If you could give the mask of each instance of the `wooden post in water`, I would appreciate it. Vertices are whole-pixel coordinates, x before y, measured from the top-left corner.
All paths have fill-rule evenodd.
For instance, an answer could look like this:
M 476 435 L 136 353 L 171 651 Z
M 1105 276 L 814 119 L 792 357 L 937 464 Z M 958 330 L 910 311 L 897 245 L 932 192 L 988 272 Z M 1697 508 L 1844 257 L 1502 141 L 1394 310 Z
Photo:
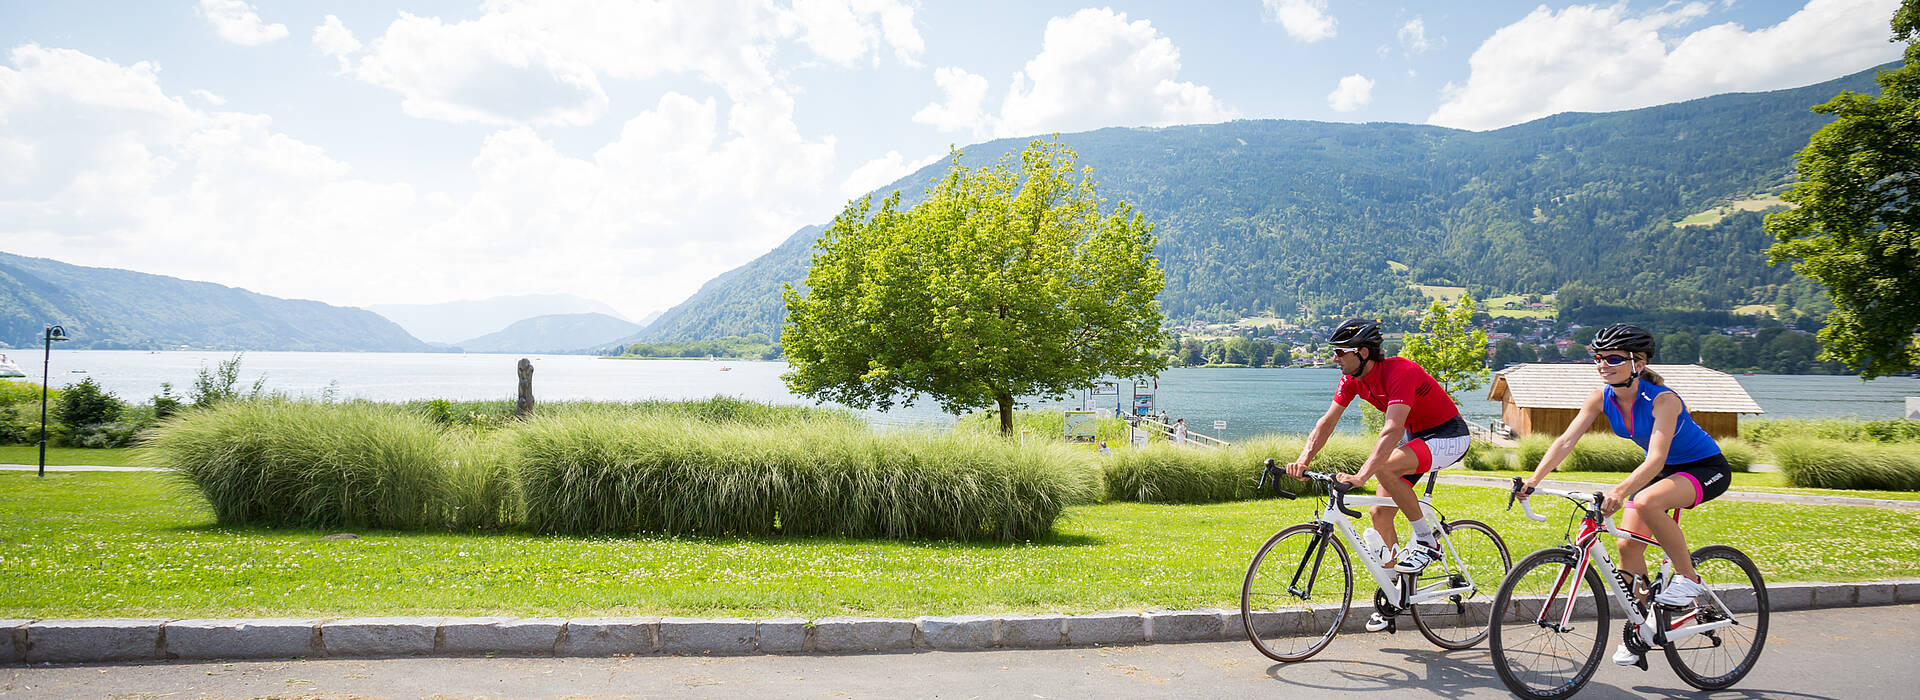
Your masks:
M 518 379 L 518 393 L 516 407 L 516 416 L 522 418 L 528 417 L 535 404 L 532 387 L 532 378 L 534 369 L 529 359 L 523 358 L 518 361 L 517 367 Z

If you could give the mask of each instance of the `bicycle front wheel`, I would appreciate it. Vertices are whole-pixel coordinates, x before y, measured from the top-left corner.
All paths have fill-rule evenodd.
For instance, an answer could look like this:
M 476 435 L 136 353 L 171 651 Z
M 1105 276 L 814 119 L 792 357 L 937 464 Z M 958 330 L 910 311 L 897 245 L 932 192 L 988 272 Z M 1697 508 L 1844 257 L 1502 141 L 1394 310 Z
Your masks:
M 1696 606 L 1679 611 L 1661 611 L 1662 623 L 1665 628 L 1730 621 L 1730 626 L 1682 638 L 1665 645 L 1665 655 L 1676 674 L 1689 685 L 1704 690 L 1717 690 L 1732 686 L 1753 669 L 1765 643 L 1768 626 L 1769 605 L 1765 585 L 1756 567 L 1744 553 L 1726 545 L 1711 545 L 1694 551 L 1692 558 L 1702 581 L 1712 594 L 1696 598 Z
M 1569 696 L 1581 689 L 1598 668 L 1608 635 L 1609 613 L 1600 574 L 1590 566 L 1583 572 L 1576 570 L 1577 553 L 1565 547 L 1536 551 L 1514 566 L 1503 582 L 1494 600 L 1489 642 L 1495 670 L 1510 691 L 1525 698 L 1552 698 Z
M 1345 618 L 1352 596 L 1352 569 L 1343 545 L 1331 532 L 1323 531 L 1317 523 L 1292 526 L 1272 536 L 1254 555 L 1244 580 L 1241 596 L 1241 619 L 1250 640 L 1261 653 L 1277 661 L 1289 662 L 1307 659 L 1325 648 L 1337 634 Z
M 1464 592 L 1452 594 L 1444 598 L 1412 605 L 1412 617 L 1422 634 L 1432 643 L 1449 650 L 1466 649 L 1481 643 L 1489 633 L 1493 598 L 1511 566 L 1511 559 L 1503 540 L 1492 528 L 1478 521 L 1464 519 L 1447 523 L 1442 544 L 1443 559 L 1418 577 L 1417 586 L 1422 590 L 1466 588 Z

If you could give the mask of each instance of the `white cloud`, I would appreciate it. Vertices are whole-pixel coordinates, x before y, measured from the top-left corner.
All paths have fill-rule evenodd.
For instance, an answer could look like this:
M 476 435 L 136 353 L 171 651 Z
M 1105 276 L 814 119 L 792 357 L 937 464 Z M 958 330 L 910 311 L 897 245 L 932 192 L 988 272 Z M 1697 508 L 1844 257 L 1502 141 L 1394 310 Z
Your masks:
M 804 46 L 811 55 L 845 67 L 887 46 L 900 61 L 913 66 L 925 45 L 913 23 L 913 8 L 896 0 L 799 0 L 788 8 L 767 0 L 716 0 L 696 3 L 496 0 L 484 4 L 481 17 L 455 22 L 404 14 L 368 44 L 354 71 L 360 79 L 402 93 L 407 114 L 427 119 L 502 125 L 586 124 L 604 117 L 607 101 L 600 80 L 689 75 L 719 86 L 736 99 L 784 86 L 775 58 L 790 45 Z
M 985 80 L 954 68 L 935 72 L 947 101 L 929 105 L 914 116 L 915 120 L 952 131 L 969 130 L 977 135 L 1024 136 L 1116 126 L 1161 126 L 1173 124 L 1215 122 L 1235 118 L 1237 114 L 1220 103 L 1207 87 L 1177 80 L 1180 64 L 1178 49 L 1146 20 L 1128 22 L 1126 15 L 1107 9 L 1083 9 L 1068 17 L 1051 19 L 1045 29 L 1042 50 L 1012 77 L 997 114 L 988 114 L 980 105 L 987 89 Z
M 803 136 L 793 125 L 791 96 L 774 89 L 733 105 L 671 93 L 624 123 L 618 137 L 585 157 L 570 156 L 528 127 L 508 127 L 489 136 L 472 159 L 473 191 L 449 192 L 366 179 L 322 149 L 276 132 L 269 117 L 197 106 L 163 91 L 157 67 L 144 63 L 125 67 L 75 51 L 26 46 L 11 52 L 12 67 L 0 64 L 0 160 L 0 236 L 9 251 L 235 285 L 268 294 L 348 304 L 476 298 L 501 294 L 564 292 L 607 301 L 636 316 L 672 305 L 715 275 L 763 253 L 802 225 L 824 221 L 845 199 L 835 183 L 821 174 L 835 172 L 835 139 Z M 884 168 L 870 165 L 862 173 L 876 177 Z
M 227 101 L 225 98 L 204 89 L 195 89 L 190 92 L 190 94 L 213 106 L 223 106 Z
M 794 0 L 789 18 L 800 26 L 800 40 L 818 55 L 840 65 L 850 66 L 870 52 L 878 62 L 882 43 L 892 48 L 897 59 L 906 65 L 918 66 L 917 57 L 924 49 L 924 41 L 912 23 L 912 9 L 892 0 Z
M 1365 107 L 1371 102 L 1371 92 L 1376 82 L 1360 74 L 1353 74 L 1341 78 L 1336 87 L 1328 96 L 1328 104 L 1334 111 L 1347 112 L 1354 111 Z
M 1697 2 L 1636 16 L 1625 5 L 1568 7 L 1557 12 L 1543 5 L 1512 25 L 1499 29 L 1476 50 L 1470 60 L 1471 73 L 1465 85 L 1449 85 L 1443 91 L 1443 103 L 1428 119 L 1428 123 L 1467 129 L 1497 128 L 1565 111 L 1608 111 L 1637 108 L 1726 92 L 1770 90 L 1809 84 L 1899 58 L 1901 47 L 1888 41 L 1887 19 L 1898 6 L 1897 0 L 1809 0 L 1805 7 L 1774 26 L 1750 30 L 1729 22 L 1683 33 L 1676 30 L 1707 13 L 1708 5 Z
M 362 43 L 357 39 L 338 17 L 330 14 L 326 16 L 322 24 L 315 27 L 312 38 L 313 46 L 324 55 L 334 57 L 339 63 L 339 73 L 347 73 L 352 70 L 352 54 L 359 52 L 363 47 Z
M 284 38 L 290 33 L 283 24 L 265 24 L 245 0 L 199 0 L 199 11 L 214 27 L 219 36 L 232 43 L 248 46 L 259 46 Z
M 1425 35 L 1425 28 L 1423 19 L 1415 18 L 1403 24 L 1397 33 L 1398 40 L 1407 51 L 1414 54 L 1423 53 L 1430 49 L 1430 44 Z
M 975 139 L 984 139 L 991 135 L 990 121 L 983 107 L 989 87 L 987 79 L 958 68 L 944 67 L 935 70 L 934 79 L 946 98 L 945 102 L 929 104 L 912 116 L 913 122 L 933 125 L 942 131 L 971 131 Z
M 910 163 L 897 151 L 890 151 L 883 156 L 876 158 L 857 168 L 842 182 L 840 190 L 847 198 L 856 198 L 872 192 L 943 158 L 944 154 L 931 156 Z
M 1337 20 L 1326 13 L 1327 0 L 1263 0 L 1266 21 L 1279 22 L 1290 36 L 1297 40 L 1311 43 L 1335 37 L 1337 32 Z

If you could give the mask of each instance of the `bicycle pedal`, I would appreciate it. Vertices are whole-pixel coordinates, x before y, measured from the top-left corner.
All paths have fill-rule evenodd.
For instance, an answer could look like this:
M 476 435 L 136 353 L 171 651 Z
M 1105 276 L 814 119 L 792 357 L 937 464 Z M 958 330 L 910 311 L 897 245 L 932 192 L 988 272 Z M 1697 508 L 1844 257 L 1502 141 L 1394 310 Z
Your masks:
M 1640 670 L 1644 672 L 1649 670 L 1649 665 L 1646 657 L 1646 653 L 1639 654 L 1639 656 L 1634 665 Z

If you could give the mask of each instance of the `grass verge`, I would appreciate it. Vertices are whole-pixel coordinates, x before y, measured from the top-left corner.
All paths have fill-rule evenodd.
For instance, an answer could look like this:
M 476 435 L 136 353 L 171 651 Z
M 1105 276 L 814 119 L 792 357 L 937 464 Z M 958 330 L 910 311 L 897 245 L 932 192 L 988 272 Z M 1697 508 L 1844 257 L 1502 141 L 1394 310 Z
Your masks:
M 99 466 L 147 466 L 138 461 L 138 450 L 133 448 L 102 448 L 98 449 L 59 447 L 48 446 L 46 454 L 46 464 L 50 466 L 72 466 L 76 465 Z M 37 465 L 39 458 L 39 449 L 37 445 L 0 445 L 0 464 Z
M 1248 555 L 1272 532 L 1308 518 L 1313 501 L 1254 501 L 1184 506 L 1123 503 L 1069 507 L 1053 535 L 1029 542 L 1003 544 L 830 538 L 576 537 L 505 533 L 473 535 L 357 531 L 358 539 L 322 540 L 331 531 L 219 526 L 199 498 L 156 473 L 60 473 L 39 480 L 28 474 L 0 474 L 0 616 L 32 618 L 129 616 L 190 617 L 409 615 L 587 615 L 795 616 L 1023 613 L 1233 607 Z M 1770 581 L 1882 579 L 1920 575 L 1909 544 L 1920 536 L 1920 512 L 1725 502 L 1689 517 L 1687 529 L 1696 544 L 1729 543 L 1752 555 Z M 1496 489 L 1443 486 L 1436 501 L 1449 516 L 1485 519 L 1504 535 L 1516 557 L 1562 540 L 1561 522 L 1534 524 L 1503 510 L 1505 496 Z M 1570 509 L 1552 503 L 1541 510 L 1558 518 Z M 1364 607 L 1364 585 L 1357 585 L 1356 604 Z

